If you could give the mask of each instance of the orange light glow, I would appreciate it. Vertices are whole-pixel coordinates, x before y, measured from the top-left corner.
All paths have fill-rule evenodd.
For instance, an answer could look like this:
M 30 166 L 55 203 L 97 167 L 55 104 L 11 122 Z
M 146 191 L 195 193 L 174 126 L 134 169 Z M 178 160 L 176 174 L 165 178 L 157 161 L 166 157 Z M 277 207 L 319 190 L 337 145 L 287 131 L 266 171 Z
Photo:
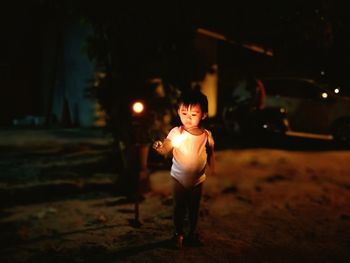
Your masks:
M 179 147 L 181 144 L 186 138 L 187 137 L 185 133 L 182 133 L 182 134 L 172 139 L 172 143 L 173 147 Z
M 134 102 L 132 106 L 132 108 L 133 112 L 138 113 L 138 114 L 143 112 L 144 110 L 144 104 L 142 102 L 138 101 L 136 102 Z

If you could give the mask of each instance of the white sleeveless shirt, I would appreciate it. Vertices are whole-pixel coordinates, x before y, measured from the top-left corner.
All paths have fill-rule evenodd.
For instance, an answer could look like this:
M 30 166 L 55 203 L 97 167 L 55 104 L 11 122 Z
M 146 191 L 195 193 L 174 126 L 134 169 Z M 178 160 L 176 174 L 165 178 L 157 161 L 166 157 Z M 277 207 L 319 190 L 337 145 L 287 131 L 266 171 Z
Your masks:
M 173 162 L 170 173 L 175 179 L 185 187 L 193 187 L 204 181 L 206 179 L 205 170 L 207 162 L 207 158 L 206 145 L 208 139 L 209 143 L 213 142 L 212 136 L 210 132 L 206 130 L 200 135 L 194 135 L 188 132 L 180 127 L 175 127 L 168 133 L 167 139 L 171 140 L 173 147 L 173 157 L 172 162 Z

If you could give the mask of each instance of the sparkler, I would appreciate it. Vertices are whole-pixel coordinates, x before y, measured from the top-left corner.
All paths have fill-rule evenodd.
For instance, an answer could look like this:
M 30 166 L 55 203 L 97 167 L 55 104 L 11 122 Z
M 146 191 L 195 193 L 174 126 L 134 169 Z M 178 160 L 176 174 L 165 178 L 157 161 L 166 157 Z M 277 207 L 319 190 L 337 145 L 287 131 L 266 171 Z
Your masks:
M 171 142 L 172 142 L 173 147 L 179 147 L 184 140 L 185 140 L 187 136 L 186 133 L 183 133 L 173 138 Z

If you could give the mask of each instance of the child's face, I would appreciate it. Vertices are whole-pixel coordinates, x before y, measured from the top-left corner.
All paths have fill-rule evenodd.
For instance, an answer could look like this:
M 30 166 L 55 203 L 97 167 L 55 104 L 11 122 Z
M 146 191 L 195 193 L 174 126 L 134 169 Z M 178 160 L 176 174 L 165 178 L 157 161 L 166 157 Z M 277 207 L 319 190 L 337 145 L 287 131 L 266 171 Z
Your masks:
M 198 127 L 199 124 L 201 120 L 205 119 L 206 115 L 206 114 L 202 112 L 200 105 L 196 104 L 195 105 L 191 105 L 187 107 L 182 104 L 181 104 L 178 110 L 178 114 L 184 127 L 187 129 Z

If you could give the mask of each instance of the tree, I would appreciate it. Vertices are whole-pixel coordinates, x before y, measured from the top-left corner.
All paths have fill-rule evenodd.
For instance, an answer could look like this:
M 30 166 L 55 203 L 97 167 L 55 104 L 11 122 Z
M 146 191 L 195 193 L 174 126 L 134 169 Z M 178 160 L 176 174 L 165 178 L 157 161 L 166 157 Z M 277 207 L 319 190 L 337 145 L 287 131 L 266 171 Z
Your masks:
M 112 134 L 114 139 L 116 162 L 119 175 L 123 176 L 138 165 L 129 165 L 130 157 L 137 156 L 134 151 L 140 151 L 135 145 L 145 144 L 144 136 L 135 136 L 135 132 L 142 131 L 137 135 L 144 135 L 149 128 L 147 122 L 142 128 L 134 126 L 135 120 L 130 111 L 130 101 L 134 98 L 144 98 L 148 99 L 149 95 L 145 89 L 145 84 L 149 78 L 159 77 L 166 83 L 185 89 L 189 86 L 194 74 L 192 40 L 194 32 L 194 28 L 185 11 L 180 5 L 174 4 L 170 6 L 163 3 L 149 3 L 139 2 L 136 7 L 133 3 L 119 3 L 115 5 L 113 1 L 76 1 L 59 1 L 55 3 L 65 10 L 68 16 L 80 17 L 81 21 L 91 28 L 92 33 L 86 41 L 83 50 L 96 65 L 96 71 L 88 91 L 95 95 L 107 114 L 107 128 Z M 132 159 L 133 164 L 138 163 Z

